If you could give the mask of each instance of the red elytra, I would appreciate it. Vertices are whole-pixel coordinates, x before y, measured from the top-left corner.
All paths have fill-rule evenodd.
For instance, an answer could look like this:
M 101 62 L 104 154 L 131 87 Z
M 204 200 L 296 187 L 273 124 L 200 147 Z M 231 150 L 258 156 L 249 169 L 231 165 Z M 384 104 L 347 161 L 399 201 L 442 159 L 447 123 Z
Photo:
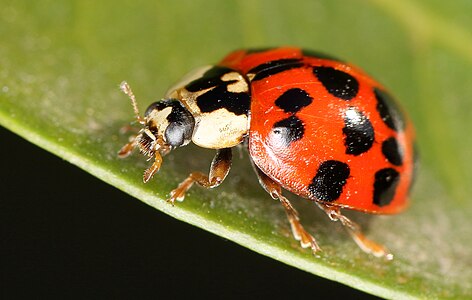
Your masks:
M 339 198 L 329 202 L 330 205 L 371 213 L 389 214 L 401 212 L 407 206 L 409 189 L 413 179 L 414 159 L 414 128 L 403 112 L 403 128 L 396 130 L 390 128 L 382 118 L 377 108 L 378 100 L 373 89 L 384 91 L 384 87 L 356 67 L 336 60 L 305 55 L 300 48 L 285 47 L 259 52 L 235 51 L 223 59 L 220 64 L 247 74 L 252 69 L 272 61 L 296 59 L 301 60 L 302 66 L 292 68 L 260 80 L 251 82 L 251 112 L 249 142 L 250 155 L 254 162 L 263 172 L 288 190 L 303 197 L 318 200 L 309 192 L 308 187 L 312 182 L 319 166 L 324 161 L 333 160 L 345 162 L 349 167 L 350 172 Z M 303 137 L 293 142 L 288 148 L 278 143 L 270 143 L 274 123 L 284 119 L 291 115 L 275 105 L 275 101 L 288 90 L 298 88 L 307 92 L 313 100 L 311 104 L 305 107 L 295 114 L 304 123 L 304 132 Z M 345 137 L 342 130 L 346 126 L 343 116 L 354 107 L 370 120 L 374 133 L 374 141 L 368 150 L 358 155 L 346 154 Z M 358 81 L 358 90 L 357 95 L 348 101 L 333 96 L 313 74 L 313 66 L 329 67 L 349 74 Z M 394 183 L 394 189 L 385 191 L 387 199 L 380 206 L 373 202 L 374 195 L 375 173 L 383 169 L 394 169 L 398 175 L 398 181 Z M 394 165 L 387 159 L 382 150 L 383 142 L 390 138 L 395 139 L 401 159 L 401 165 Z M 397 106 L 388 99 L 386 104 Z

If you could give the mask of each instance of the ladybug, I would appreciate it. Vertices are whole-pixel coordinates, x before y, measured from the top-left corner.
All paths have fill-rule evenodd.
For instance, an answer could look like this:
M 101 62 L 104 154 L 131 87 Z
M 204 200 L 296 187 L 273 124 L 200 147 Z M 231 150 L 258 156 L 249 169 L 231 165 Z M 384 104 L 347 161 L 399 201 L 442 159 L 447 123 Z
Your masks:
M 314 253 L 321 249 L 312 235 L 305 230 L 294 207 L 281 191 L 285 189 L 311 201 L 324 211 L 331 220 L 340 222 L 362 250 L 375 256 L 392 259 L 393 255 L 383 246 L 365 237 L 359 226 L 341 213 L 342 208 L 377 214 L 393 214 L 403 211 L 408 203 L 407 198 L 413 178 L 415 156 L 413 127 L 405 114 L 385 88 L 357 67 L 326 55 L 294 47 L 239 50 L 231 53 L 216 65 L 199 68 L 191 72 L 167 92 L 163 99 L 153 103 L 147 108 L 144 117 L 140 116 L 134 94 L 126 81 L 120 87 L 131 99 L 136 117 L 142 128 L 119 152 L 119 157 L 127 157 L 135 147 L 155 162 L 144 172 L 144 182 L 148 182 L 160 168 L 164 155 L 191 142 L 201 147 L 216 150 L 208 175 L 193 171 L 170 195 L 169 202 L 182 201 L 189 188 L 195 183 L 208 189 L 221 185 L 229 172 L 232 160 L 232 148 L 241 145 L 248 148 L 251 162 L 261 185 L 273 199 L 279 200 L 285 210 L 295 238 L 303 248 L 311 248 Z

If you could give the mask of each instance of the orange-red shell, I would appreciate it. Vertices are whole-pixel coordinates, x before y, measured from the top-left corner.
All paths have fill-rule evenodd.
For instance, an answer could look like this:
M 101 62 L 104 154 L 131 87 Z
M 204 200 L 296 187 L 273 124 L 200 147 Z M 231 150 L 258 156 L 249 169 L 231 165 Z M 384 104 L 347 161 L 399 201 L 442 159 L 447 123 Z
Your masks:
M 407 204 L 408 194 L 413 178 L 414 160 L 414 130 L 411 123 L 401 110 L 403 126 L 395 130 L 386 124 L 385 116 L 379 113 L 379 101 L 375 91 L 386 93 L 384 87 L 356 67 L 333 59 L 315 55 L 308 55 L 299 48 L 286 47 L 259 51 L 240 50 L 230 54 L 219 64 L 239 71 L 250 80 L 251 95 L 249 145 L 250 155 L 255 164 L 266 174 L 286 189 L 303 197 L 318 201 L 325 201 L 315 197 L 310 187 L 322 163 L 328 161 L 339 161 L 349 166 L 349 173 L 342 186 L 342 191 L 338 198 L 329 201 L 331 205 L 372 213 L 397 213 L 404 209 Z M 367 151 L 356 155 L 348 154 L 346 150 L 346 135 L 343 130 L 346 126 L 344 119 L 348 110 L 355 110 L 368 119 L 375 134 L 373 142 Z M 314 67 L 327 67 L 347 73 L 358 81 L 358 90 L 355 96 L 347 101 L 334 96 L 313 73 Z M 286 145 L 273 138 L 274 132 L 274 124 L 293 115 L 303 123 L 303 136 Z M 381 205 L 374 203 L 374 185 L 379 185 L 376 181 L 376 173 L 383 169 L 392 169 L 399 174 L 389 200 Z M 296 88 L 305 91 L 313 100 L 310 104 L 293 114 L 275 105 L 276 100 L 287 91 Z M 266 76 L 259 80 L 253 80 L 255 75 L 251 72 L 268 63 L 281 60 L 300 61 L 298 65 Z M 384 142 L 389 138 L 394 139 L 401 155 L 401 164 L 393 164 L 383 153 Z M 397 107 L 390 98 L 387 105 Z

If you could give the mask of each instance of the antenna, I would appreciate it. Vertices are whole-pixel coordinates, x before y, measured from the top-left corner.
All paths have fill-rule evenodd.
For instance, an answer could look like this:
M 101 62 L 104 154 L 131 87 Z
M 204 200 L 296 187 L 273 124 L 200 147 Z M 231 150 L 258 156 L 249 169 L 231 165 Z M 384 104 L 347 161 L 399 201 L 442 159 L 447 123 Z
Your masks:
M 145 120 L 140 116 L 138 107 L 136 99 L 134 93 L 133 93 L 131 88 L 127 82 L 125 81 L 123 81 L 120 85 L 120 89 L 129 97 L 132 103 L 133 108 L 135 115 L 136 118 L 139 123 L 143 125 L 145 124 Z

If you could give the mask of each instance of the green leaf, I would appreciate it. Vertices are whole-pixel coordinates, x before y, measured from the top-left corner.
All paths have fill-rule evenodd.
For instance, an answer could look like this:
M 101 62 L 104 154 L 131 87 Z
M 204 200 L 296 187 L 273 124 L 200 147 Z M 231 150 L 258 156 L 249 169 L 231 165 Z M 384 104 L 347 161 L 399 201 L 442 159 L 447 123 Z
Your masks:
M 465 298 L 471 296 L 472 274 L 472 203 L 469 198 L 472 193 L 472 125 L 472 35 L 471 2 L 467 0 L 448 2 L 438 0 L 294 1 L 132 1 L 13 1 L 1 4 L 0 14 L 0 124 L 161 211 L 290 265 L 376 295 L 388 298 Z M 257 184 L 245 154 L 243 159 L 236 159 L 230 176 L 220 188 L 209 191 L 194 187 L 184 202 L 172 207 L 164 201 L 169 191 L 192 170 L 207 170 L 213 152 L 193 147 L 179 149 L 167 157 L 159 174 L 148 184 L 142 184 L 141 175 L 148 163 L 140 154 L 124 160 L 116 158 L 116 152 L 127 140 L 127 136 L 119 134 L 119 129 L 133 119 L 132 109 L 126 96 L 120 93 L 118 85 L 124 79 L 132 85 L 142 110 L 152 101 L 160 98 L 168 87 L 187 71 L 197 66 L 216 62 L 230 51 L 239 48 L 272 45 L 294 45 L 323 51 L 360 65 L 386 85 L 407 109 L 416 126 L 422 163 L 411 199 L 411 207 L 406 213 L 391 217 L 350 214 L 352 218 L 361 223 L 369 236 L 388 245 L 396 256 L 392 263 L 372 258 L 358 249 L 337 223 L 332 223 L 310 203 L 291 195 L 307 229 L 315 235 L 324 250 L 317 259 L 293 240 L 282 208 L 268 197 Z

